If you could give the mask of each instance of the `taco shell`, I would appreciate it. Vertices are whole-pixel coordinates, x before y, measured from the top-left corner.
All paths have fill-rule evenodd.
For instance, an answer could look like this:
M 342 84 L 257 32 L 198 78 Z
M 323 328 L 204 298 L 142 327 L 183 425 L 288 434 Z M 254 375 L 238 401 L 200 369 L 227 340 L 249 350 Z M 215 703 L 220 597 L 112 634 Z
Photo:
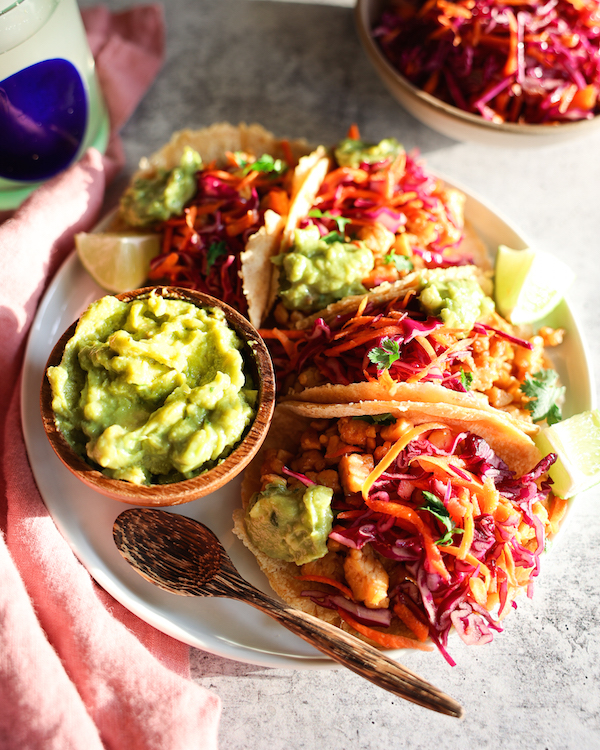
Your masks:
M 313 420 L 389 413 L 406 419 L 415 425 L 431 422 L 441 422 L 456 431 L 469 431 L 485 439 L 498 456 L 519 476 L 533 468 L 541 458 L 541 454 L 531 439 L 503 417 L 475 409 L 460 408 L 450 404 L 413 402 L 373 401 L 367 402 L 340 404 L 325 404 L 290 402 L 277 406 L 270 431 L 261 449 L 246 470 L 241 487 L 242 508 L 235 511 L 233 532 L 253 554 L 275 593 L 290 605 L 349 630 L 336 611 L 317 606 L 310 598 L 301 595 L 306 588 L 326 590 L 321 584 L 297 580 L 299 569 L 296 564 L 271 558 L 256 548 L 247 535 L 244 518 L 246 510 L 254 493 L 260 490 L 262 465 L 265 451 L 274 447 L 294 453 L 298 450 L 300 437 Z M 410 632 L 398 623 L 396 633 L 410 637 Z

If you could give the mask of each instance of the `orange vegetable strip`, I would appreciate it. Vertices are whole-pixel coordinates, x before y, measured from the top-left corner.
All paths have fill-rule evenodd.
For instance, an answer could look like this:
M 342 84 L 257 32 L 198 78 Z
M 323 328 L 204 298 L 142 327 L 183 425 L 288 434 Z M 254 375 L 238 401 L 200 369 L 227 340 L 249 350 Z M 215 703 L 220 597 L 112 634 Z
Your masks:
M 454 466 L 450 461 L 450 457 L 434 456 L 419 456 L 411 459 L 411 463 L 416 462 L 429 471 L 435 472 L 435 468 L 440 469 L 445 475 L 449 475 L 453 484 L 470 489 L 473 492 L 481 491 L 482 485 L 476 477 L 466 470 L 461 467 Z M 466 479 L 460 474 L 464 472 L 470 478 Z
M 347 137 L 348 138 L 354 140 L 360 140 L 360 135 L 358 126 L 356 123 L 352 123 L 348 130 Z
M 406 381 L 410 383 L 417 382 L 426 376 L 433 367 L 439 366 L 453 353 L 458 350 L 460 350 L 470 346 L 474 339 L 472 338 L 458 341 L 439 355 L 429 363 L 420 371 L 414 375 L 410 376 Z
M 427 625 L 417 618 L 414 614 L 406 605 L 401 602 L 396 602 L 393 606 L 393 611 L 415 635 L 419 641 L 423 642 L 426 641 L 429 635 L 429 629 Z
M 260 175 L 260 171 L 252 170 L 246 175 L 241 179 L 237 187 L 238 192 L 244 188 L 248 186 L 258 179 Z
M 435 429 L 445 429 L 445 425 L 434 423 L 426 423 L 413 427 L 405 432 L 390 449 L 384 457 L 374 468 L 365 481 L 362 490 L 363 499 L 367 502 L 370 489 L 374 483 L 385 471 L 405 447 L 413 440 L 423 433 Z
M 209 175 L 226 182 L 232 183 L 241 181 L 239 177 L 231 173 L 225 171 L 223 170 L 216 169 L 212 170 L 207 170 L 203 173 L 206 175 Z
M 435 359 L 437 358 L 437 354 L 433 348 L 431 344 L 426 337 L 418 335 L 420 336 L 415 336 L 416 341 L 417 341 L 429 356 Z
M 228 236 L 232 237 L 240 234 L 254 225 L 256 221 L 256 216 L 254 211 L 250 210 L 249 209 L 243 217 L 227 224 L 226 229 L 226 232 Z M 227 222 L 227 218 L 224 220 Z
M 297 163 L 292 151 L 289 141 L 284 139 L 280 141 L 280 145 L 284 155 L 284 159 L 289 167 L 294 167 Z
M 472 507 L 467 506 L 466 514 L 464 518 L 464 531 L 459 549 L 458 559 L 465 560 L 468 553 L 469 553 L 474 536 L 474 524 Z
M 431 651 L 433 647 L 425 645 L 418 641 L 402 636 L 382 633 L 359 623 L 345 611 L 338 609 L 339 616 L 351 626 L 356 631 L 378 644 L 386 648 L 394 649 L 411 648 L 426 651 Z
M 370 340 L 381 337 L 389 336 L 397 334 L 398 330 L 397 323 L 393 326 L 389 326 L 381 328 L 374 328 L 343 343 L 326 350 L 324 353 L 329 356 L 336 356 L 344 352 Z
M 517 20 L 512 10 L 506 8 L 505 12 L 508 18 L 510 38 L 509 39 L 509 46 L 507 59 L 504 68 L 504 75 L 509 76 L 513 74 L 517 71 L 518 64 L 517 60 L 518 42 L 518 25 Z
M 373 510 L 393 516 L 401 521 L 408 521 L 416 530 L 422 538 L 424 550 L 430 566 L 433 571 L 439 573 L 446 581 L 449 580 L 450 574 L 446 568 L 440 553 L 440 548 L 436 545 L 430 530 L 416 510 L 402 503 L 368 499 L 366 499 L 366 505 Z M 406 528 L 400 523 L 401 527 Z
M 469 552 L 464 559 L 471 565 L 476 568 L 479 567 L 480 572 L 483 573 L 486 580 L 486 587 L 488 590 L 492 579 L 490 570 L 485 564 L 476 558 Z M 459 558 L 460 548 L 453 545 L 449 545 L 447 546 L 441 546 L 440 548 L 442 552 L 450 554 L 455 557 Z
M 291 329 L 284 332 L 277 328 L 271 329 L 257 329 L 262 338 L 270 339 L 274 338 L 278 338 L 283 332 L 287 339 L 301 339 L 306 337 L 307 333 L 305 330 L 297 330 Z
M 482 513 L 494 516 L 496 510 L 500 501 L 500 496 L 494 485 L 493 479 L 487 478 L 484 482 L 483 488 L 479 494 L 479 502 Z
M 273 329 L 274 337 L 278 339 L 284 348 L 286 354 L 290 359 L 294 356 L 296 352 L 296 348 L 294 344 L 290 341 L 286 333 L 277 329 Z
M 337 514 L 336 519 L 350 519 L 358 517 L 364 514 L 365 512 L 363 508 L 354 510 L 344 511 Z
M 317 582 L 333 586 L 341 591 L 348 598 L 353 601 L 356 601 L 350 588 L 334 579 L 326 576 L 314 575 L 310 575 L 300 575 L 296 576 L 296 580 Z

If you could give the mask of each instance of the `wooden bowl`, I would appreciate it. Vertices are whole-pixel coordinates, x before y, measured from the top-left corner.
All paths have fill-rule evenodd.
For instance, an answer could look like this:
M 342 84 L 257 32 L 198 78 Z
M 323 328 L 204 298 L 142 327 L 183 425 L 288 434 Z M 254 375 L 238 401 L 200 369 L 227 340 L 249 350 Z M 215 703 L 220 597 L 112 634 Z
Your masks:
M 373 67 L 391 94 L 409 113 L 426 125 L 442 134 L 459 141 L 475 142 L 494 147 L 537 147 L 569 141 L 584 136 L 600 127 L 600 114 L 591 119 L 566 122 L 552 125 L 491 122 L 476 114 L 464 111 L 441 100 L 416 87 L 395 68 L 383 53 L 371 33 L 389 0 L 357 0 L 355 8 L 355 22 L 361 43 Z
M 49 380 L 44 376 L 40 396 L 43 425 L 51 445 L 58 457 L 69 470 L 84 483 L 101 494 L 126 503 L 143 506 L 167 506 L 185 503 L 204 496 L 220 488 L 241 472 L 257 452 L 265 437 L 272 418 L 275 401 L 275 380 L 272 362 L 264 341 L 246 318 L 222 301 L 200 292 L 176 287 L 147 287 L 117 295 L 118 299 L 126 302 L 147 296 L 154 290 L 166 298 L 190 301 L 199 307 L 221 308 L 228 322 L 245 344 L 242 350 L 246 370 L 258 387 L 258 397 L 255 417 L 248 430 L 233 451 L 224 459 L 213 467 L 193 478 L 167 484 L 139 485 L 105 476 L 92 462 L 88 462 L 73 450 L 57 426 L 52 408 L 52 395 Z M 46 368 L 60 364 L 65 345 L 75 332 L 77 320 L 65 332 L 55 346 L 46 364 Z

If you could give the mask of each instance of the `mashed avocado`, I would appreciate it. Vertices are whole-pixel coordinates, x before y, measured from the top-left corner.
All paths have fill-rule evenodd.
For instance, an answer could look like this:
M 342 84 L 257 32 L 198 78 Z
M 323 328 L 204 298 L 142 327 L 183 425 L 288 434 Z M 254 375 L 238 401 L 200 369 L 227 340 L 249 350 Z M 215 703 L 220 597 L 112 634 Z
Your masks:
M 109 295 L 92 304 L 80 319 L 74 335 L 66 345 L 61 364 L 47 369 L 53 395 L 52 405 L 59 428 L 74 450 L 101 467 L 107 476 L 140 484 L 167 483 L 194 476 L 224 458 L 241 438 L 253 417 L 256 394 L 246 381 L 240 340 L 219 309 L 202 309 L 187 301 L 166 299 L 152 292 L 148 298 L 125 303 Z
M 331 303 L 352 294 L 358 294 L 366 291 L 361 281 L 372 269 L 374 265 L 373 253 L 361 242 L 353 243 L 345 243 L 340 235 L 334 233 L 323 240 L 316 226 L 310 226 L 305 229 L 296 230 L 294 246 L 289 252 L 276 256 L 273 260 L 283 271 L 279 295 L 287 309 L 310 312 L 322 309 Z
M 339 142 L 335 150 L 335 157 L 339 165 L 345 167 L 358 168 L 361 163 L 373 164 L 379 162 L 389 159 L 395 159 L 399 154 L 403 152 L 403 148 L 399 142 L 393 138 L 384 139 L 377 144 L 369 144 L 359 140 L 347 138 Z
M 436 279 L 428 282 L 423 286 L 418 299 L 423 310 L 433 316 L 440 317 L 446 326 L 453 328 L 464 328 L 470 330 L 475 322 L 485 317 L 494 310 L 494 303 L 492 299 L 484 294 L 479 284 L 474 279 L 454 279 L 446 280 Z
M 138 177 L 127 189 L 121 199 L 120 210 L 121 216 L 128 225 L 134 227 L 144 227 L 168 219 L 172 216 L 181 214 L 185 205 L 195 194 L 197 189 L 196 174 L 202 167 L 202 159 L 196 151 L 189 147 L 185 147 L 179 165 L 170 170 L 158 169 L 155 174 L 145 177 Z
M 333 517 L 331 509 L 332 489 L 319 485 L 290 490 L 283 484 L 268 484 L 262 492 L 255 494 L 251 500 L 246 516 L 246 525 L 248 536 L 257 548 L 270 557 L 293 562 L 300 565 L 322 557 L 328 552 L 326 542 L 332 527 Z

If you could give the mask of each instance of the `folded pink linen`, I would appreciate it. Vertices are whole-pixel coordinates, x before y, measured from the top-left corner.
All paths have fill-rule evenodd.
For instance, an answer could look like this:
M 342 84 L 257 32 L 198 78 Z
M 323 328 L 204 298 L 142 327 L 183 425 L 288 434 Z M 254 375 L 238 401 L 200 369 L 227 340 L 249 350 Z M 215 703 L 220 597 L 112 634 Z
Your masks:
M 73 245 L 73 233 L 93 227 L 101 207 L 106 183 L 122 165 L 122 151 L 117 134 L 158 72 L 164 54 L 164 26 L 160 7 L 151 4 L 113 15 L 101 7 L 84 12 L 84 20 L 109 109 L 114 133 L 106 158 L 91 149 L 78 164 L 34 192 L 18 211 L 0 226 L 0 443 L 2 470 L 0 477 L 1 526 L 0 547 L 0 747 L 4 750 L 65 750 L 69 749 L 160 750 L 216 749 L 220 699 L 191 681 L 189 674 L 189 648 L 140 621 L 94 583 L 56 528 L 41 499 L 28 463 L 20 421 L 20 377 L 25 341 L 39 301 L 51 277 Z

